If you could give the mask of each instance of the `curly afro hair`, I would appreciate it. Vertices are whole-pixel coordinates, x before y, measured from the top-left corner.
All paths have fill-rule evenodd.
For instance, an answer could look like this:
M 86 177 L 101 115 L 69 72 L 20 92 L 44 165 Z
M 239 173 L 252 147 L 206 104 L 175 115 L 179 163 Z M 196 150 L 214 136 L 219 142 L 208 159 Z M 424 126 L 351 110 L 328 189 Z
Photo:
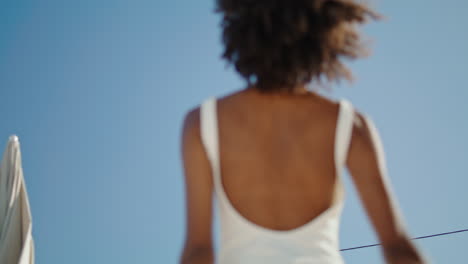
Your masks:
M 217 0 L 217 11 L 223 15 L 221 26 L 223 31 L 223 41 L 225 48 L 222 56 L 231 64 L 248 83 L 263 91 L 282 90 L 290 90 L 299 85 L 306 84 L 314 80 L 320 80 L 336 81 L 342 78 L 352 80 L 352 74 L 342 62 L 342 58 L 356 59 L 365 55 L 366 50 L 362 43 L 355 25 L 365 22 L 368 17 L 375 19 L 380 18 L 377 14 L 366 6 L 349 0 Z

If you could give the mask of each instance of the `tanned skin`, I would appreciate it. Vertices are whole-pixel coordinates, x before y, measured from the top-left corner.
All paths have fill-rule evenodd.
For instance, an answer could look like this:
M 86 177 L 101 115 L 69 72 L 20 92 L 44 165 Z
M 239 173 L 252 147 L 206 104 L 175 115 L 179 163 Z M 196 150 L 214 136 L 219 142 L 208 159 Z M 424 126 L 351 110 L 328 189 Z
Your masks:
M 312 221 L 335 202 L 341 189 L 341 182 L 337 179 L 334 162 L 334 149 L 335 131 L 339 108 L 338 103 L 308 91 L 302 86 L 290 93 L 276 92 L 264 94 L 252 88 L 239 91 L 218 100 L 217 105 L 222 185 L 232 205 L 247 220 L 263 227 L 275 230 L 291 230 Z M 363 205 L 383 246 L 383 255 L 389 264 L 419 264 L 424 263 L 422 256 L 409 239 L 399 215 L 395 202 L 385 178 L 384 162 L 371 131 L 362 114 L 356 112 L 351 141 L 346 163 Z M 212 171 L 201 140 L 200 129 L 200 109 L 196 108 L 188 113 L 184 122 L 182 141 L 182 153 L 185 177 L 187 215 L 185 244 L 180 260 L 180 264 L 214 264 L 214 255 L 212 235 L 212 203 L 214 187 Z

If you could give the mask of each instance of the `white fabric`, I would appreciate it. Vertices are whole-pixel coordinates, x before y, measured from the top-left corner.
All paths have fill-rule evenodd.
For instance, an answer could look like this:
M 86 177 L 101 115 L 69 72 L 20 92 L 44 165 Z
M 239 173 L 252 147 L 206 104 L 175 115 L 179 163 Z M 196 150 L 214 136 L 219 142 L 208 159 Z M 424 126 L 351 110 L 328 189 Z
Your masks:
M 256 264 L 260 263 L 279 264 L 340 264 L 344 263 L 339 251 L 338 238 L 339 222 L 343 205 L 342 197 L 331 207 L 307 224 L 292 230 L 280 231 L 268 229 L 251 222 L 238 213 L 227 198 L 221 183 L 217 117 L 216 98 L 210 98 L 201 105 L 201 133 L 202 141 L 212 167 L 215 191 L 219 206 L 221 225 L 221 243 L 216 263 L 223 264 Z M 341 100 L 335 139 L 335 161 L 337 174 L 341 184 L 341 171 L 344 166 L 351 136 L 354 114 L 352 104 L 345 100 Z
M 22 165 L 20 148 L 17 136 L 11 136 L 7 145 L 0 168 L 0 264 L 34 264 L 34 244 L 32 236 L 32 222 L 29 202 L 22 170 Z

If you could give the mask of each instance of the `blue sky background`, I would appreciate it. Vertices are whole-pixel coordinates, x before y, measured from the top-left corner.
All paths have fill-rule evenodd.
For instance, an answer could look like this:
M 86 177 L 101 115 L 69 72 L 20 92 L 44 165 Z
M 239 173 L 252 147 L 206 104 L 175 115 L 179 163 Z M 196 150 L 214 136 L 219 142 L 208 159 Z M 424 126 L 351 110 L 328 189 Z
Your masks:
M 33 213 L 38 264 L 127 263 L 176 263 L 182 245 L 184 232 L 184 198 L 179 146 L 181 124 L 184 113 L 209 96 L 219 96 L 243 87 L 243 83 L 219 58 L 221 53 L 219 17 L 213 13 L 214 0 L 131 1 L 115 0 L 86 0 L 78 1 L 56 0 L 31 1 L 25 0 L 0 0 L 0 146 L 3 150 L 9 135 L 18 134 L 22 145 L 23 165 Z M 386 149 L 390 176 L 412 237 L 468 228 L 467 198 L 468 122 L 466 116 L 468 112 L 468 32 L 468 2 L 460 0 L 393 0 L 373 3 L 388 20 L 366 26 L 365 31 L 373 41 L 373 57 L 351 64 L 357 79 L 355 83 L 342 85 L 327 95 L 334 98 L 348 97 L 357 108 L 371 115 L 379 129 Z M 347 176 L 348 193 L 341 233 L 341 247 L 352 247 L 376 242 L 376 238 L 362 210 Z M 466 263 L 468 234 L 463 233 L 417 242 L 435 263 Z M 377 247 L 343 253 L 347 263 L 382 263 Z

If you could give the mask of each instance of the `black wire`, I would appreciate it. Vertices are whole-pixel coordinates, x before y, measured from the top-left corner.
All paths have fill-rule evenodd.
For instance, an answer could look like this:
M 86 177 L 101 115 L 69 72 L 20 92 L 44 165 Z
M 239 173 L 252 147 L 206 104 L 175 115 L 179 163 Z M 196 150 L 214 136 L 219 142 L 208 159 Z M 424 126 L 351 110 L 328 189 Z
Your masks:
M 413 238 L 411 239 L 414 240 L 423 239 L 440 236 L 455 234 L 455 233 L 468 232 L 468 229 L 462 229 L 464 230 L 459 230 L 448 232 L 443 233 L 435 234 L 424 236 Z M 342 249 L 339 251 L 347 251 L 359 249 L 366 248 L 370 247 L 381 246 L 381 244 L 372 244 L 370 245 L 361 246 L 355 247 Z

